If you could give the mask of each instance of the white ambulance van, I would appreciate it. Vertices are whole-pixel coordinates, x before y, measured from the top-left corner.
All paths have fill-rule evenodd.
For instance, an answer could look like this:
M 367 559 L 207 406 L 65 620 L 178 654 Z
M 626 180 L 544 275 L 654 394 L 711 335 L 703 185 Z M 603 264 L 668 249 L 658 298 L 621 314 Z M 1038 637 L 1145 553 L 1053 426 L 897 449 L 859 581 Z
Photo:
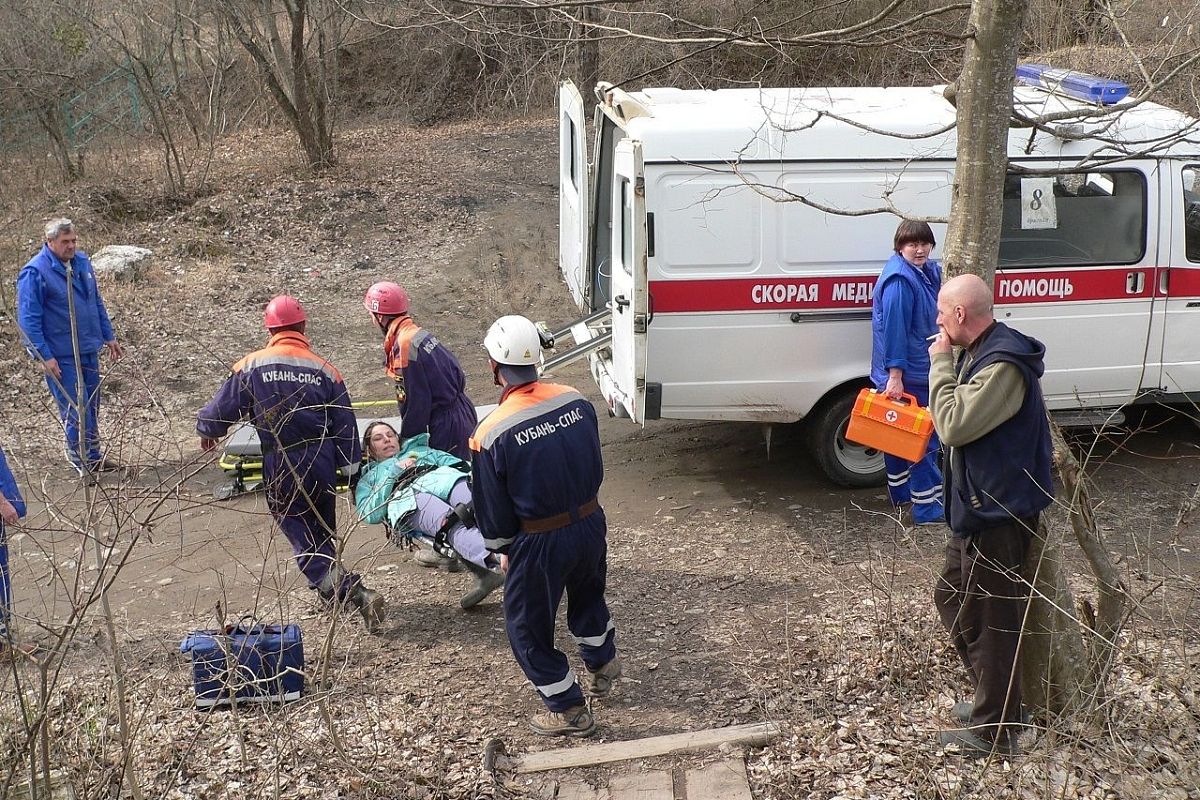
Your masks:
M 560 90 L 560 267 L 574 302 L 585 316 L 571 328 L 612 413 L 639 422 L 658 418 L 789 423 L 804 419 L 813 455 L 831 480 L 845 486 L 873 486 L 883 481 L 882 455 L 846 441 L 843 434 L 854 396 L 868 381 L 871 351 L 870 311 L 874 282 L 891 252 L 893 233 L 901 217 L 948 217 L 956 146 L 955 113 L 939 87 L 688 90 L 652 87 L 635 93 L 599 84 L 590 159 L 586 145 L 584 99 L 566 82 Z M 1141 402 L 1187 403 L 1200 393 L 1200 121 L 1148 101 L 1120 113 L 1043 89 L 1020 85 L 1014 89 L 1017 109 L 1029 117 L 1051 116 L 1046 125 L 1011 129 L 1000 264 L 995 283 L 997 317 L 1047 344 L 1047 372 L 1042 382 L 1049 407 L 1068 423 L 1091 424 Z M 933 225 L 940 244 L 946 226 Z

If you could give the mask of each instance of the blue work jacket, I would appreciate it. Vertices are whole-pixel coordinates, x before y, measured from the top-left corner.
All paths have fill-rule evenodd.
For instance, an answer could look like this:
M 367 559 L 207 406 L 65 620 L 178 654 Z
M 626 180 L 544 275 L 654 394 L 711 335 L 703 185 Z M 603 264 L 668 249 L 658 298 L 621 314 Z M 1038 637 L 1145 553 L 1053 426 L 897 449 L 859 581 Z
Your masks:
M 540 520 L 571 512 L 596 498 L 603 479 L 603 464 L 595 410 L 590 402 L 571 387 L 537 382 L 507 389 L 497 409 L 480 424 L 471 440 L 474 510 L 488 550 L 505 553 L 517 536 L 538 534 L 520 534 L 521 520 Z
M 942 281 L 940 264 L 932 260 L 927 261 L 924 268 L 917 268 L 898 254 L 892 254 L 875 286 L 872 313 L 872 360 L 871 379 L 876 389 L 882 391 L 886 385 L 890 368 L 901 368 L 906 390 L 917 389 L 919 394 L 927 393 L 930 367 L 927 337 L 937 332 L 937 297 Z
M 339 467 L 349 476 L 358 470 L 361 460 L 361 446 L 350 398 L 340 374 L 331 364 L 312 351 L 305 336 L 295 331 L 283 331 L 271 337 L 267 347 L 250 354 L 234 365 L 232 372 L 209 403 L 198 414 L 196 430 L 202 437 L 220 439 L 237 420 L 245 418 L 257 429 L 264 455 L 264 467 L 269 478 L 281 467 L 280 456 L 284 456 L 294 472 L 322 483 L 334 484 Z
M 4 452 L 0 448 L 0 492 L 14 507 L 19 517 L 24 517 L 28 510 L 7 462 Z M 4 523 L 0 523 L 1 528 Z
M 18 322 L 24 337 L 26 347 L 34 357 L 40 360 L 73 358 L 67 288 L 66 266 L 45 245 L 22 269 L 17 280 Z M 107 343 L 115 340 L 113 328 L 98 288 L 90 260 L 84 252 L 78 250 L 70 262 L 73 272 L 72 282 L 80 355 L 94 355 Z

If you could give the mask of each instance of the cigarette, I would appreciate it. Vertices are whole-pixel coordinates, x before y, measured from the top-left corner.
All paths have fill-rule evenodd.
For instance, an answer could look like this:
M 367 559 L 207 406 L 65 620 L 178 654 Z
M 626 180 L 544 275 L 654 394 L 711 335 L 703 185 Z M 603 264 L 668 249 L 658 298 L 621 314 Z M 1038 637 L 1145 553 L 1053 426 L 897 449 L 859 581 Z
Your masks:
M 934 340 L 938 338 L 941 334 L 940 332 L 932 335 L 926 338 L 926 341 L 932 342 Z

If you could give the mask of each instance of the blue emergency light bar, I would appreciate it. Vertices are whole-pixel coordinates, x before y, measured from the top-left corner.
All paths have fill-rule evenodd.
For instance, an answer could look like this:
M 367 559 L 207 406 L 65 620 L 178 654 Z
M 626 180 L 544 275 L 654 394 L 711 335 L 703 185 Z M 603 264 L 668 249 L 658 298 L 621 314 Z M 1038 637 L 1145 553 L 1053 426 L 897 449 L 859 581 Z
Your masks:
M 1129 95 L 1130 87 L 1122 82 L 1040 64 L 1023 64 L 1016 67 L 1016 77 L 1018 82 L 1088 102 L 1109 105 L 1118 103 Z

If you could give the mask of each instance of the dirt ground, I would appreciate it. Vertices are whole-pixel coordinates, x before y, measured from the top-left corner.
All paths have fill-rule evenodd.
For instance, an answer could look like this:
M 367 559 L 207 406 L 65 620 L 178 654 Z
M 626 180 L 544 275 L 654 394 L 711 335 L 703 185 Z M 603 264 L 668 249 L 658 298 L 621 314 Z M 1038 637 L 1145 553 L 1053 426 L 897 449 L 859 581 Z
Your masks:
M 68 774 L 80 797 L 117 796 L 116 698 L 111 657 L 94 586 L 103 575 L 118 642 L 135 742 L 132 770 L 147 797 L 423 797 L 552 796 L 552 785 L 480 767 L 488 740 L 501 739 L 510 754 L 558 746 L 529 734 L 524 717 L 538 709 L 507 645 L 498 596 L 467 613 L 456 602 L 470 580 L 422 568 L 339 505 L 347 561 L 388 598 L 391 611 L 384 632 L 367 636 L 356 619 L 321 612 L 293 568 L 258 495 L 216 502 L 211 493 L 225 478 L 195 444 L 193 414 L 216 388 L 229 363 L 260 344 L 262 303 L 281 290 L 299 295 L 309 309 L 314 347 L 338 366 L 356 400 L 386 399 L 379 336 L 360 305 L 363 291 L 390 277 L 408 288 L 417 319 L 460 355 L 476 403 L 495 402 L 480 343 L 489 322 L 504 312 L 555 322 L 571 320 L 573 309 L 558 277 L 555 133 L 551 121 L 504 121 L 415 131 L 391 126 L 345 131 L 339 167 L 317 177 L 295 172 L 289 140 L 262 133 L 230 144 L 213 192 L 179 208 L 138 207 L 152 179 L 127 178 L 133 212 L 114 220 L 94 191 L 72 190 L 45 197 L 80 223 L 83 248 L 122 242 L 156 250 L 156 262 L 138 281 L 105 285 L 107 301 L 129 356 L 108 368 L 102 422 L 113 455 L 134 468 L 85 494 L 56 457 L 61 450 L 44 389 L 6 330 L 0 371 L 9 379 L 0 402 L 6 447 L 32 510 L 22 526 L 9 531 L 20 639 L 47 647 L 80 618 L 50 662 L 53 765 Z M 943 527 L 906 529 L 892 519 L 882 490 L 846 491 L 829 485 L 805 453 L 798 426 L 776 427 L 768 450 L 763 429 L 751 424 L 603 421 L 610 597 L 625 667 L 619 690 L 596 706 L 601 741 L 774 719 L 783 735 L 747 757 L 754 797 L 1200 797 L 1195 742 L 1200 738 L 1197 529 L 1176 519 L 1194 489 L 1200 434 L 1186 418 L 1151 412 L 1135 434 L 1076 439 L 1094 478 L 1100 522 L 1136 601 L 1103 729 L 1060 722 L 1011 763 L 963 764 L 936 749 L 947 707 L 967 691 L 928 597 L 948 531 Z M 246 614 L 301 623 L 305 633 L 310 693 L 285 708 L 201 714 L 192 709 L 188 666 L 178 641 L 189 631 Z M 19 753 L 23 738 L 15 697 L 38 703 L 37 671 L 31 662 L 0 673 L 1 748 Z M 604 405 L 581 364 L 556 375 Z M 105 567 L 84 530 L 97 531 Z

